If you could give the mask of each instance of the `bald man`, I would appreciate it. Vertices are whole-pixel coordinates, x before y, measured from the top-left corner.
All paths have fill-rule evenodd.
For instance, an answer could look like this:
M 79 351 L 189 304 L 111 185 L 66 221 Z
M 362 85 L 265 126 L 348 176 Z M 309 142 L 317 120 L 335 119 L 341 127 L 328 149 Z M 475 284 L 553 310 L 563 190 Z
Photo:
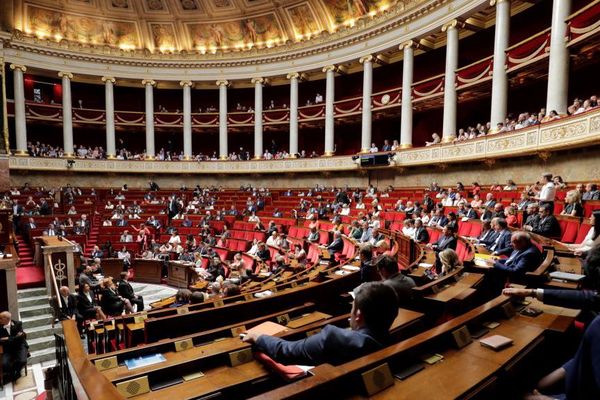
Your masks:
M 26 335 L 23 331 L 22 326 L 22 322 L 18 321 L 13 321 L 11 315 L 8 311 L 0 312 L 0 343 L 3 347 L 2 361 L 3 371 L 6 381 L 15 381 L 20 378 L 22 368 L 27 365 L 28 349 L 29 347 L 26 341 Z

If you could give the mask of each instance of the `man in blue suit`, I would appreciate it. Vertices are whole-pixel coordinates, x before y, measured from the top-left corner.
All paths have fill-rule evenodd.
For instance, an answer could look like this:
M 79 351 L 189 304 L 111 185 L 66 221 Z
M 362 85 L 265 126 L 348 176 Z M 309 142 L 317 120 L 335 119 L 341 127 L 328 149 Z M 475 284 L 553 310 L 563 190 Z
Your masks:
M 494 270 L 503 273 L 500 275 L 507 275 L 511 278 L 522 278 L 527 271 L 532 271 L 539 266 L 542 260 L 542 255 L 538 248 L 532 244 L 530 235 L 522 230 L 512 233 L 511 242 L 513 250 L 508 259 L 496 260 L 493 265 Z
M 489 248 L 493 255 L 503 256 L 503 255 L 507 256 L 512 253 L 513 249 L 511 242 L 511 233 L 509 229 L 506 220 L 502 218 L 495 218 L 491 221 L 497 234 L 496 238 L 493 243 Z
M 397 298 L 396 294 L 392 288 L 381 282 L 369 282 L 361 285 L 354 290 L 354 300 L 351 312 L 350 324 L 351 330 L 344 329 L 333 325 L 326 325 L 320 332 L 305 339 L 294 341 L 288 341 L 272 336 L 256 334 L 248 334 L 243 337 L 244 342 L 255 344 L 256 349 L 265 353 L 276 361 L 285 364 L 316 365 L 324 363 L 338 365 L 381 349 L 388 343 L 390 326 L 398 314 Z

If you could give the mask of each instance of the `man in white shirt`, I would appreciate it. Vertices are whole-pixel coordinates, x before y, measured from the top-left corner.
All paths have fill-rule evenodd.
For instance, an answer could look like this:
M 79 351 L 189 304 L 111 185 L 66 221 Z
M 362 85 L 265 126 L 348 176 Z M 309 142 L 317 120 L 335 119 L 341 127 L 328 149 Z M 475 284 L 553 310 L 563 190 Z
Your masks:
M 554 203 L 557 189 L 552 180 L 553 176 L 551 173 L 543 173 L 541 182 L 543 185 L 537 197 L 534 198 L 539 201 L 538 202 L 540 206 L 545 205 L 549 206 L 550 214 L 553 214 L 554 208 Z
M 133 242 L 133 237 L 129 232 L 128 230 L 125 230 L 121 236 L 120 238 L 120 242 L 124 242 L 126 243 Z

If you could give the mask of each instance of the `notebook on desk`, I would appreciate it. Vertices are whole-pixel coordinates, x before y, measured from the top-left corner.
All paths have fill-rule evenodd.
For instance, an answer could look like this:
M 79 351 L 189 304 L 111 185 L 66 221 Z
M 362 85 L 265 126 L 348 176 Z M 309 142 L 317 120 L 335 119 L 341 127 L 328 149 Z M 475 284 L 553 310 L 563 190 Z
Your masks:
M 480 340 L 480 344 L 485 347 L 487 347 L 497 351 L 501 350 L 513 344 L 513 340 L 504 336 L 500 335 L 493 335 L 484 338 Z
M 265 335 L 275 335 L 288 329 L 287 327 L 270 321 L 266 321 L 248 330 L 247 333 L 255 333 Z
M 565 281 L 574 282 L 578 282 L 584 279 L 585 277 L 584 275 L 559 271 L 554 271 L 549 274 L 552 279 L 565 280 Z

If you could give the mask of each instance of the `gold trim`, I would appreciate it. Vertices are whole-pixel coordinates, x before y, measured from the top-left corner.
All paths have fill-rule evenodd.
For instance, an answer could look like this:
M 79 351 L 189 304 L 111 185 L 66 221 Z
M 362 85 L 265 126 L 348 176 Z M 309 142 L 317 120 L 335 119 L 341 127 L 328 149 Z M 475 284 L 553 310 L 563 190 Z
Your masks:
M 157 85 L 156 81 L 155 81 L 152 79 L 143 79 L 142 81 L 142 85 L 145 86 L 150 85 L 154 87 Z
M 110 160 L 114 160 L 118 159 L 116 157 L 116 155 L 112 154 L 107 154 L 107 159 Z
M 224 155 L 220 155 L 219 158 L 221 160 L 228 160 L 228 156 Z
M 193 85 L 192 81 L 188 80 L 184 80 L 180 81 L 180 86 L 184 87 L 189 86 L 187 87 L 192 87 Z
M 293 78 L 300 80 L 301 76 L 300 73 L 296 72 L 291 72 L 287 74 L 286 77 L 288 80 L 295 79 Z
M 27 67 L 23 65 L 17 64 L 11 64 L 10 67 L 11 70 L 15 70 L 18 69 L 22 71 L 24 74 L 27 70 Z
M 334 152 L 328 151 L 324 153 L 323 156 L 326 157 L 332 157 L 334 154 Z
M 28 157 L 29 155 L 27 151 L 25 150 L 15 150 L 14 156 L 24 157 Z
M 448 136 L 442 137 L 441 143 L 449 143 L 453 142 L 456 138 L 456 135 L 450 135 L 452 136 Z
M 359 61 L 360 64 L 364 64 L 366 62 L 373 62 L 374 58 L 373 55 L 367 55 L 360 58 Z
M 361 149 L 359 154 L 368 154 L 370 149 L 368 148 L 365 148 Z
M 400 144 L 399 147 L 401 149 L 408 149 L 413 147 L 412 143 L 403 143 L 405 144 Z
M 266 79 L 261 77 L 253 77 L 255 78 L 251 78 L 251 83 L 254 85 L 258 84 L 262 84 L 264 85 L 266 83 Z
M 192 159 L 190 155 L 184 155 L 184 160 L 187 161 L 191 160 Z
M 253 158 L 253 160 L 261 160 L 262 158 L 263 157 L 259 155 L 255 155 Z
M 324 73 L 331 71 L 335 72 L 337 71 L 337 67 L 334 65 L 328 65 L 322 68 L 322 72 L 326 72 Z
M 442 32 L 446 32 L 449 28 L 455 28 L 455 30 L 458 26 L 458 20 L 454 19 L 444 24 L 441 29 Z
M 155 156 L 146 155 L 144 159 L 146 161 L 151 161 L 155 160 Z
M 110 82 L 113 84 L 117 83 L 116 82 L 116 79 L 114 77 L 104 76 L 100 79 L 105 83 Z
M 73 153 L 64 153 L 62 158 L 71 159 L 75 158 L 75 154 Z
M 226 87 L 230 85 L 229 81 L 227 80 L 217 80 L 216 83 L 216 85 L 220 87 L 222 86 L 226 86 Z
M 58 72 L 57 76 L 61 78 L 66 77 L 71 80 L 72 78 L 73 80 L 73 74 L 70 72 L 60 71 L 62 72 Z

